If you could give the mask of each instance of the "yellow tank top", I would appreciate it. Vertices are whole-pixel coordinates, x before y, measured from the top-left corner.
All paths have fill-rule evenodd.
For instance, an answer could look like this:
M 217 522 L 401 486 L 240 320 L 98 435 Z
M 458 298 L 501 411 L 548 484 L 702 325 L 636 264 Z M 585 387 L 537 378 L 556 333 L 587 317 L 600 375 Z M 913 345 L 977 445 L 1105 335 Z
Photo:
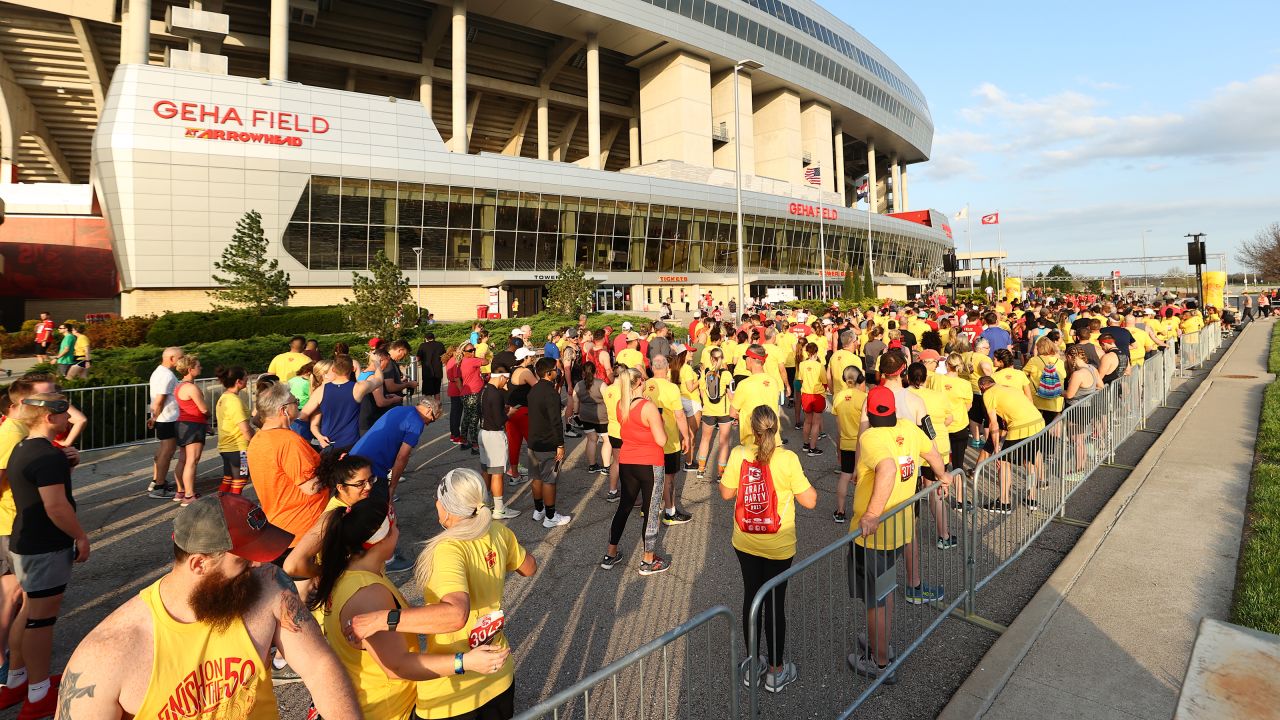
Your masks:
M 198 717 L 202 720 L 279 720 L 268 664 L 263 661 L 242 620 L 235 620 L 220 634 L 204 623 L 181 623 L 174 619 L 165 608 L 159 594 L 159 580 L 139 593 L 151 612 L 153 621 L 153 661 L 147 692 L 135 717 L 141 720 L 172 720 Z
M 392 593 L 400 607 L 408 607 L 406 600 L 385 575 L 362 571 L 350 570 L 341 575 L 322 612 L 321 627 L 327 641 L 337 656 L 356 690 L 357 699 L 366 718 L 404 719 L 415 704 L 417 696 L 414 681 L 390 679 L 369 653 L 351 646 L 344 638 L 341 619 L 342 608 L 356 592 L 371 585 L 381 585 Z M 417 652 L 417 639 L 403 633 L 399 635 L 410 652 Z

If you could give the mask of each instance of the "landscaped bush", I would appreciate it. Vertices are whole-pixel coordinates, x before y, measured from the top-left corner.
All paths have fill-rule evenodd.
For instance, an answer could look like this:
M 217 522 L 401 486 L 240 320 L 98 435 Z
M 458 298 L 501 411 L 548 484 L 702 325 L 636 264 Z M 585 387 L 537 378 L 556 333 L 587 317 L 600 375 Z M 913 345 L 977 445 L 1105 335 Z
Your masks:
M 34 331 L 28 330 L 11 333 L 0 332 L 0 352 L 5 357 L 12 357 L 16 355 L 26 355 L 35 354 L 38 350 L 35 341 Z
M 112 318 L 99 322 L 85 324 L 85 332 L 90 339 L 91 347 L 96 350 L 119 347 L 134 347 L 145 344 L 148 331 L 156 320 L 156 316 L 137 316 L 125 318 Z
M 347 325 L 343 308 L 333 307 L 280 308 L 264 314 L 247 311 L 170 313 L 157 318 L 146 335 L 147 343 L 159 347 L 270 335 L 299 335 L 312 336 L 345 332 Z

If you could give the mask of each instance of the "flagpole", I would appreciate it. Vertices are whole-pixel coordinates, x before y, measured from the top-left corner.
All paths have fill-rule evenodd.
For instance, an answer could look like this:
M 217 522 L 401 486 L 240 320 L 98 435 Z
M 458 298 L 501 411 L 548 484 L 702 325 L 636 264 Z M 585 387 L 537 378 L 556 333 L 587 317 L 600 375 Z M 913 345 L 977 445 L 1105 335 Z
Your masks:
M 970 206 L 967 202 L 965 207 L 966 223 L 966 237 L 968 245 L 969 263 L 969 267 L 970 273 L 969 277 L 970 283 L 970 292 L 974 292 L 974 277 L 971 272 L 972 268 L 973 256 L 972 242 L 971 223 Z
M 822 299 L 825 304 L 828 300 L 828 295 L 826 271 L 825 258 L 825 245 L 823 211 L 821 175 L 819 174 L 819 182 L 817 186 L 819 226 L 820 258 L 820 264 L 822 280 Z M 819 160 L 817 167 L 820 174 L 821 171 L 821 164 Z
M 997 262 L 999 262 L 997 274 L 997 279 L 1000 285 L 997 289 L 998 293 L 1003 292 L 1004 272 L 1003 262 L 997 256 Z M 999 210 L 996 211 L 996 221 L 998 240 L 998 251 L 1003 252 L 1002 233 L 1002 226 L 999 221 Z

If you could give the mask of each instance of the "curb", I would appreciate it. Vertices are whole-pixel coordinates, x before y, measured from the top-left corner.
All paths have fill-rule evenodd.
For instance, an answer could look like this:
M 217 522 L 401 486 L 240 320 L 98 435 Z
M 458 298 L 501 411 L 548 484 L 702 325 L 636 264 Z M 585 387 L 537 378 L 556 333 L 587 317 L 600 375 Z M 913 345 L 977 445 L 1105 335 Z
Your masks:
M 1142 488 L 1164 451 L 1173 441 L 1203 397 L 1212 386 L 1219 370 L 1239 348 L 1241 336 L 1256 325 L 1251 323 L 1233 340 L 1231 345 L 1180 409 L 1142 459 L 1100 511 L 1058 567 L 989 650 L 938 716 L 939 720 L 957 720 L 980 717 L 987 712 L 1051 620 L 1133 499 Z M 1270 377 L 1264 373 L 1259 378 Z

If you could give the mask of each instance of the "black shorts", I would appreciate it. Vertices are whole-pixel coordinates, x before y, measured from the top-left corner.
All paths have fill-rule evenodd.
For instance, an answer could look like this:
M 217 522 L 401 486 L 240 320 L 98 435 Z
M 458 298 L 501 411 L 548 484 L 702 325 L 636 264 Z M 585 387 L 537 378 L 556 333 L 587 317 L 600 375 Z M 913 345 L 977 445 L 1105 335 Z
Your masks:
M 788 382 L 790 384 L 794 383 L 796 378 L 796 367 L 786 367 L 785 369 Z
M 584 421 L 580 418 L 578 418 L 579 427 L 585 432 L 594 432 L 602 435 L 607 434 L 608 424 L 607 423 L 593 423 Z
M 171 422 L 158 422 L 154 423 L 156 438 L 162 441 L 177 439 L 177 421 Z
M 1040 409 L 1040 413 L 1047 427 L 1048 423 L 1049 424 L 1060 415 L 1060 411 L 1053 411 Z
M 729 416 L 713 416 L 704 414 L 701 421 L 703 425 L 714 428 L 720 425 L 730 425 L 733 419 Z
M 248 477 L 247 466 L 247 451 L 228 451 L 226 452 L 220 452 L 223 470 L 223 476 L 230 478 L 243 479 Z
M 840 473 L 854 473 L 856 469 L 856 451 L 839 449 Z
M 621 449 L 623 446 L 623 441 L 619 438 L 610 435 L 608 438 L 611 448 L 615 449 Z
M 680 472 L 683 468 L 683 456 L 681 452 L 678 451 L 664 454 L 664 470 L 666 474 L 673 475 Z
M 851 597 L 866 601 L 868 595 L 874 596 L 876 606 L 883 604 L 884 600 L 897 587 L 896 563 L 901 553 L 901 549 L 885 550 L 875 550 L 851 543 L 847 561 L 848 590 Z M 871 602 L 866 603 L 871 606 Z
M 968 414 L 969 420 L 981 426 L 987 422 L 987 415 L 985 407 L 982 394 L 973 394 L 973 402 L 969 410 Z
M 177 440 L 180 447 L 195 444 L 204 444 L 207 433 L 207 426 L 203 423 L 186 422 L 180 421 L 177 424 Z

